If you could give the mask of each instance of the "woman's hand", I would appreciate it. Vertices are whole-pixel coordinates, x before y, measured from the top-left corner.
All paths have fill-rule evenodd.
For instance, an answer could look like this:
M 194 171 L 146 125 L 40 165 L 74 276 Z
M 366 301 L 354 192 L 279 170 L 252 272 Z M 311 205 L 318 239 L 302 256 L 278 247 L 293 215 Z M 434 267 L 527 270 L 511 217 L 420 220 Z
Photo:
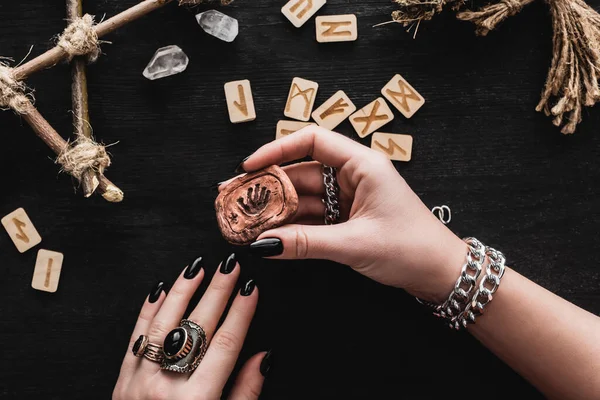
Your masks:
M 343 136 L 315 126 L 309 126 L 286 137 L 263 146 L 241 164 L 244 171 L 249 172 L 271 165 L 284 163 L 310 156 L 317 161 L 295 164 L 284 168 L 297 190 L 300 200 L 296 223 L 264 232 L 251 247 L 254 253 L 262 256 L 289 259 L 303 259 L 312 258 L 327 259 L 351 266 L 357 271 L 379 282 L 405 289 L 414 295 L 433 302 L 442 302 L 453 287 L 465 258 L 466 246 L 460 239 L 439 222 L 398 173 L 387 157 Z M 321 163 L 337 168 L 342 216 L 342 223 L 330 226 L 315 226 L 323 223 L 324 207 L 321 201 L 324 191 Z
M 201 258 L 188 266 L 175 283 L 167 296 L 163 290 L 161 282 L 153 289 L 142 308 L 127 350 L 113 395 L 113 399 L 125 400 L 134 399 L 220 399 L 222 391 L 234 367 L 256 308 L 258 299 L 258 292 L 253 281 L 247 282 L 237 295 L 222 325 L 217 330 L 217 325 L 225 309 L 240 274 L 240 267 L 232 254 L 215 274 L 203 297 L 188 318 L 204 328 L 209 345 L 205 355 L 198 367 L 193 373 L 182 374 L 161 370 L 158 363 L 149 360 L 144 357 L 136 357 L 132 352 L 133 345 L 140 335 L 148 335 L 150 343 L 162 345 L 165 337 L 172 329 L 178 327 L 192 296 L 204 278 Z M 271 356 L 260 352 L 248 360 L 242 369 L 230 394 L 230 399 L 257 399 L 261 391 L 265 375 L 270 368 Z

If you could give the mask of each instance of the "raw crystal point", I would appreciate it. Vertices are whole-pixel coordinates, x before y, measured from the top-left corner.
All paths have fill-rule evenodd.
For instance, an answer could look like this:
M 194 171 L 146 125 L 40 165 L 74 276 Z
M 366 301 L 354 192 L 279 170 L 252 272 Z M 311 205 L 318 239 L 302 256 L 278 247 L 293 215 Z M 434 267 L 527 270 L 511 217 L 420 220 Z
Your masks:
M 146 67 L 143 72 L 143 76 L 150 80 L 154 80 L 184 72 L 188 65 L 189 60 L 186 54 L 177 45 L 171 45 L 158 49 Z
M 215 10 L 209 10 L 196 15 L 196 18 L 199 24 L 205 32 L 221 40 L 228 42 L 232 42 L 238 35 L 238 21 L 235 19 Z

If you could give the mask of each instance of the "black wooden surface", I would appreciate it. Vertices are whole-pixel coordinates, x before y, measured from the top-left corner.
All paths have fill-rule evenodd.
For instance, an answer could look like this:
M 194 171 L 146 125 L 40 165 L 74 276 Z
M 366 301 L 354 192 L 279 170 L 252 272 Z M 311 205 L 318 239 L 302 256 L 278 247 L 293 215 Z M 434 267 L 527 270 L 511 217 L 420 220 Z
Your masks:
M 396 73 L 402 74 L 428 101 L 410 121 L 399 115 L 384 131 L 414 135 L 413 161 L 397 167 L 428 206 L 447 204 L 453 209 L 452 229 L 460 235 L 473 235 L 503 250 L 516 270 L 591 312 L 600 313 L 598 229 L 600 187 L 599 109 L 584 110 L 584 120 L 575 136 L 565 137 L 534 109 L 551 59 L 551 22 L 544 3 L 532 4 L 484 39 L 475 37 L 472 26 L 445 14 L 421 26 L 416 41 L 397 24 L 372 29 L 372 25 L 387 20 L 394 6 L 386 0 L 330 0 L 319 14 L 357 13 L 359 24 L 359 41 L 345 44 L 318 44 L 314 38 L 314 20 L 297 30 L 279 13 L 283 2 L 238 0 L 223 11 L 240 20 L 240 36 L 230 45 L 204 34 L 196 23 L 193 12 L 170 5 L 108 36 L 103 55 L 89 70 L 91 117 L 95 135 L 105 143 L 119 143 L 110 149 L 114 163 L 107 175 L 127 192 L 123 204 L 109 204 L 97 196 L 87 200 L 74 193 L 70 177 L 59 174 L 49 150 L 18 117 L 9 112 L 0 113 L 0 215 L 24 206 L 44 239 L 42 245 L 21 256 L 5 234 L 0 234 L 0 355 L 0 398 L 107 399 L 111 393 L 133 324 L 145 296 L 157 278 L 172 282 L 189 260 L 202 254 L 208 261 L 209 275 L 231 248 L 221 238 L 216 225 L 210 184 L 229 178 L 239 160 L 274 137 L 292 77 L 298 76 L 320 82 L 317 105 L 342 88 L 360 108 L 377 97 L 382 86 Z M 265 399 L 430 399 L 462 388 L 455 383 L 471 375 L 469 387 L 493 400 L 515 395 L 538 399 L 537 392 L 467 334 L 450 332 L 400 290 L 383 287 L 339 265 L 318 261 L 294 262 L 255 260 L 242 253 L 244 277 L 255 277 L 261 290 L 260 304 L 241 358 L 274 347 L 276 362 L 265 389 Z M 21 59 L 33 44 L 35 56 L 50 46 L 50 38 L 64 28 L 65 9 L 63 0 L 0 2 L 0 55 Z M 69 68 L 61 65 L 30 78 L 42 114 L 67 138 L 71 131 Z M 229 124 L 222 84 L 235 79 L 250 79 L 258 116 L 255 122 L 237 125 Z M 188 55 L 191 61 L 186 73 L 150 83 L 141 72 L 158 47 L 177 43 Z M 64 252 L 65 260 L 58 293 L 35 292 L 30 286 L 36 254 L 39 247 Z M 85 11 L 100 17 L 113 15 L 134 4 L 136 0 L 85 1 Z M 338 129 L 359 141 L 347 120 Z

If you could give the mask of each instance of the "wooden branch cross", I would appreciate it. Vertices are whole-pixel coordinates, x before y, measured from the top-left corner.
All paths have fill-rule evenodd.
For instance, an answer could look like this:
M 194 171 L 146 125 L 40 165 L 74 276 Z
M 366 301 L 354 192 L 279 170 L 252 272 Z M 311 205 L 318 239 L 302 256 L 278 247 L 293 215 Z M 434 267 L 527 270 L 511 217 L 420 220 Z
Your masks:
M 107 201 L 118 202 L 123 201 L 124 193 L 103 175 L 105 169 L 110 163 L 103 147 L 93 142 L 89 120 L 86 77 L 84 60 L 78 56 L 89 55 L 94 49 L 93 45 L 90 49 L 86 42 L 79 48 L 74 44 L 74 51 L 65 46 L 61 40 L 56 46 L 37 57 L 13 69 L 0 64 L 0 108 L 11 108 L 25 120 L 39 137 L 58 155 L 57 162 L 62 164 L 62 169 L 80 180 L 85 196 L 89 197 L 97 189 Z M 31 98 L 25 92 L 24 80 L 36 72 L 53 66 L 66 59 L 73 59 L 72 84 L 72 94 L 75 134 L 77 138 L 73 146 L 63 139 L 34 106 Z M 145 0 L 119 14 L 96 25 L 90 23 L 87 32 L 76 31 L 78 40 L 82 34 L 91 35 L 97 51 L 97 39 L 173 1 L 174 0 Z M 77 29 L 74 24 L 82 24 L 82 20 L 92 17 L 86 16 L 82 17 L 82 0 L 67 0 L 68 19 L 72 21 L 63 36 L 71 29 Z M 179 0 L 180 5 L 199 4 L 205 0 Z M 84 149 L 91 153 L 78 158 L 73 154 L 76 150 L 82 153 L 83 149 L 77 146 L 88 146 Z M 84 158 L 85 163 L 79 165 L 80 158 Z M 222 4 L 229 2 L 222 0 Z

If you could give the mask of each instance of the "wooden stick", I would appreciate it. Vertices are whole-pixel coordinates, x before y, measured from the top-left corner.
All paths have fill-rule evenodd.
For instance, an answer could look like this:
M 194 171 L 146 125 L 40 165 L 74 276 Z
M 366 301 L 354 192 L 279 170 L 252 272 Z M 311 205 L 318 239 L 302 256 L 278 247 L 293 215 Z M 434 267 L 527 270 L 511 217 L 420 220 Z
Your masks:
M 73 123 L 76 136 L 90 138 L 92 137 L 92 132 L 89 120 L 88 93 L 86 73 L 86 62 L 84 57 L 75 57 L 72 62 L 72 101 Z M 92 170 L 86 170 L 81 177 L 81 184 L 84 195 L 86 198 L 90 197 L 97 188 L 99 184 L 98 173 Z M 66 0 L 67 12 L 67 20 L 72 21 L 83 16 L 83 7 L 82 0 Z
M 117 29 L 173 1 L 174 0 L 145 0 L 140 3 L 93 27 L 99 38 Z M 37 57 L 22 65 L 13 70 L 13 77 L 17 80 L 24 80 L 34 73 L 43 69 L 50 68 L 67 57 L 67 53 L 61 48 L 56 46 Z
M 50 148 L 56 155 L 60 155 L 69 145 L 56 131 L 40 113 L 31 102 L 27 103 L 27 112 L 21 115 L 25 121 L 29 124 L 34 131 Z M 107 201 L 114 202 L 118 202 L 122 201 L 124 196 L 123 192 L 103 175 L 99 175 L 99 184 L 98 188 L 102 195 Z

